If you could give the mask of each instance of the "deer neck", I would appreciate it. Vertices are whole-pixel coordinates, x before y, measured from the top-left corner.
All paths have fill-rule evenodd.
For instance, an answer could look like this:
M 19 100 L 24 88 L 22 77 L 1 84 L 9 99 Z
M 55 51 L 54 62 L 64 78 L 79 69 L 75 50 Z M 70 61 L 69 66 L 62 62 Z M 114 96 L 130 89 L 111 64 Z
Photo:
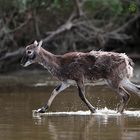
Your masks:
M 39 53 L 40 60 L 39 63 L 40 64 L 45 68 L 49 70 L 48 71 L 54 75 L 58 74 L 57 73 L 58 67 L 59 67 L 57 61 L 57 59 L 55 55 L 49 52 L 42 48 L 41 49 Z

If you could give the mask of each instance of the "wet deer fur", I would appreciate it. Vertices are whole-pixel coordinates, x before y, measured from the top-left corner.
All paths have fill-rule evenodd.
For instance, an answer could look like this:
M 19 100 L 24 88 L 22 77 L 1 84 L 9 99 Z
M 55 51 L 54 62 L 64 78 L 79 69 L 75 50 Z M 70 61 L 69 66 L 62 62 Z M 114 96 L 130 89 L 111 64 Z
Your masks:
M 105 80 L 108 84 L 121 97 L 121 101 L 119 105 L 118 106 L 118 112 L 122 113 L 123 111 L 126 107 L 129 101 L 130 97 L 130 95 L 127 90 L 129 90 L 135 93 L 140 96 L 140 87 L 132 83 L 131 83 L 129 79 L 133 76 L 133 63 L 131 59 L 126 55 L 121 53 L 108 52 L 100 51 L 93 51 L 85 53 L 79 52 L 73 52 L 67 53 L 63 55 L 55 55 L 47 51 L 41 47 L 42 45 L 42 41 L 39 42 L 39 44 L 36 40 L 33 44 L 29 45 L 26 47 L 26 51 L 21 63 L 25 67 L 33 63 L 38 63 L 42 65 L 44 67 L 54 76 L 59 80 L 61 81 L 61 84 L 56 87 L 53 91 L 47 103 L 41 108 L 36 111 L 42 113 L 43 113 L 47 111 L 55 97 L 59 93 L 68 87 L 73 83 L 69 82 L 72 80 L 76 82 L 78 88 L 79 94 L 79 96 L 82 100 L 87 106 L 92 113 L 94 113 L 95 109 L 87 99 L 85 95 L 85 88 L 84 83 L 87 82 L 92 82 L 101 79 Z

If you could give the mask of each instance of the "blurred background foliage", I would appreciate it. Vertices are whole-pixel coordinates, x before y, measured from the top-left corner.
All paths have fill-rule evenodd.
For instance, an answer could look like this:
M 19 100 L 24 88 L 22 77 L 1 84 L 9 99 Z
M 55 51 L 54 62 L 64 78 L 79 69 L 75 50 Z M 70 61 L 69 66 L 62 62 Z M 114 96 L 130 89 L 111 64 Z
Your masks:
M 18 70 L 20 67 L 19 63 L 23 53 L 26 45 L 31 43 L 35 40 L 43 39 L 44 41 L 43 47 L 54 53 L 58 54 L 62 54 L 71 51 L 81 51 L 100 50 L 121 52 L 125 52 L 129 54 L 133 58 L 139 59 L 140 47 L 140 38 L 139 40 L 140 32 L 140 0 L 11 0 L 0 0 L 0 71 L 5 72 L 13 70 Z

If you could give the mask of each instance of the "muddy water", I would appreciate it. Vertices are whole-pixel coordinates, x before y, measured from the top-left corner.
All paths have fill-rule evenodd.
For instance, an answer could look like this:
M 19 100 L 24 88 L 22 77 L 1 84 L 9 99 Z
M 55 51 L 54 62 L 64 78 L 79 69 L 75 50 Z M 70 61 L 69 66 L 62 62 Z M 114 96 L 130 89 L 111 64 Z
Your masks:
M 93 105 L 97 108 L 97 112 L 95 114 L 91 114 L 86 107 L 79 98 L 77 92 L 77 87 L 71 87 L 66 90 L 57 96 L 52 105 L 49 111 L 45 115 L 39 114 L 34 114 L 33 111 L 35 109 L 42 106 L 48 99 L 52 90 L 57 82 L 54 81 L 45 76 L 41 73 L 36 77 L 32 71 L 32 77 L 31 74 L 21 75 L 21 74 L 0 76 L 0 140 L 65 140 L 140 140 L 140 100 L 137 96 L 133 95 L 127 109 L 123 115 L 116 113 L 116 106 L 119 101 L 118 95 L 104 85 L 100 84 L 95 86 L 86 86 L 87 97 Z M 43 83 L 46 83 L 46 87 Z

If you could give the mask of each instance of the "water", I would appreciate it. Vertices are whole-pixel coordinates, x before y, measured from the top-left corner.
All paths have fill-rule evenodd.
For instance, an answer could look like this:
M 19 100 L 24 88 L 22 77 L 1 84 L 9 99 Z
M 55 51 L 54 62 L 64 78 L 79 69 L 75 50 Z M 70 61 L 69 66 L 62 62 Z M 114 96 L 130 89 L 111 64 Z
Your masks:
M 38 77 L 32 78 L 28 75 L 21 77 L 19 74 L 17 79 L 14 75 L 7 78 L 2 77 L 0 88 L 0 140 L 52 140 L 140 140 L 140 98 L 134 95 L 133 94 L 127 110 L 125 110 L 123 115 L 116 112 L 116 106 L 119 101 L 118 96 L 111 90 L 104 85 L 98 85 L 94 87 L 90 86 L 86 86 L 87 97 L 94 106 L 98 108 L 96 114 L 91 114 L 87 108 L 82 102 L 78 96 L 77 87 L 71 87 L 67 89 L 56 97 L 50 109 L 47 113 L 43 114 L 35 114 L 34 110 L 42 106 L 46 102 L 50 95 L 50 94 L 54 87 L 53 84 L 56 84 L 56 82 L 49 84 L 46 82 L 49 86 L 45 86 L 40 83 L 44 83 L 42 74 Z M 25 80 L 28 76 L 28 80 L 25 84 Z M 46 77 L 45 81 L 49 79 Z M 8 81 L 5 80 L 8 79 Z
M 131 111 L 125 110 L 123 113 L 123 114 L 116 112 L 116 110 L 112 110 L 105 107 L 105 108 L 100 109 L 96 109 L 96 112 L 94 113 L 89 112 L 91 111 L 78 111 L 72 112 L 74 111 L 64 112 L 49 112 L 41 113 L 37 113 L 36 110 L 34 110 L 32 111 L 32 115 L 35 119 L 36 116 L 36 118 L 40 118 L 41 120 L 41 117 L 46 116 L 89 116 L 87 115 L 92 116 L 92 115 L 95 116 L 105 116 L 103 117 L 107 118 L 111 116 L 113 117 L 114 116 L 123 116 L 121 115 L 125 116 L 138 117 L 140 117 L 140 111 Z

